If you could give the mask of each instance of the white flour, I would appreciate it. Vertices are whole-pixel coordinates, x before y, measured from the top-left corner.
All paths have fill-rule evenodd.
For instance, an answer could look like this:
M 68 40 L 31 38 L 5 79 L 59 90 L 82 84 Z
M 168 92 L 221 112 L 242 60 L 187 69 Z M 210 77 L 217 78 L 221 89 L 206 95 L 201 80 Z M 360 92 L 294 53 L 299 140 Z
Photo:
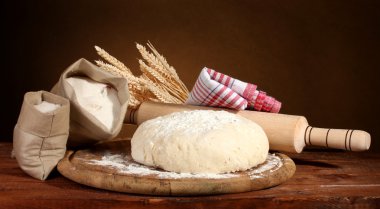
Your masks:
M 33 106 L 39 111 L 43 113 L 49 113 L 54 111 L 60 107 L 62 106 L 59 104 L 50 103 L 45 101 L 43 101 L 39 104 Z
M 225 111 L 214 111 L 196 110 L 191 111 L 187 111 L 171 113 L 170 115 L 161 116 L 156 118 L 153 120 L 145 121 L 151 126 L 155 126 L 157 123 L 160 128 L 157 132 L 157 138 L 162 138 L 167 136 L 171 133 L 176 132 L 181 132 L 186 135 L 191 136 L 198 135 L 202 135 L 206 134 L 212 130 L 221 128 L 232 124 L 236 124 L 241 123 L 242 119 L 233 114 L 228 113 Z M 196 124 L 202 124 L 194 128 L 192 122 L 196 121 Z M 187 120 L 180 123 L 178 121 L 183 119 Z M 165 126 L 160 125 L 164 122 Z
M 193 178 L 203 178 L 214 179 L 227 178 L 236 177 L 236 174 L 199 174 L 183 173 L 179 173 L 164 171 L 157 170 L 153 167 L 149 167 L 135 162 L 133 160 L 130 156 L 123 156 L 119 154 L 114 154 L 106 153 L 101 160 L 91 160 L 90 163 L 98 165 L 106 166 L 110 166 L 117 169 L 121 173 L 137 175 L 142 176 L 153 175 L 157 175 L 159 178 L 166 179 Z
M 274 154 L 268 154 L 266 161 L 264 163 L 257 167 L 248 171 L 248 175 L 249 175 L 251 179 L 259 178 L 263 178 L 262 173 L 269 170 L 269 172 L 273 172 L 279 169 L 283 164 L 281 158 L 277 156 Z
M 218 179 L 238 177 L 240 175 L 237 173 L 213 174 L 200 174 L 182 173 L 178 173 L 159 170 L 155 168 L 136 163 L 130 156 L 123 156 L 119 154 L 105 153 L 101 160 L 90 160 L 89 163 L 94 165 L 109 166 L 116 169 L 121 173 L 142 176 L 155 175 L 162 179 L 168 179 L 191 178 L 195 178 Z M 278 169 L 282 164 L 281 158 L 273 154 L 268 154 L 267 160 L 262 164 L 258 166 L 247 171 L 251 179 L 262 178 L 261 173 L 268 170 L 272 172 Z
M 120 110 L 120 103 L 117 96 L 117 92 L 114 88 L 110 87 L 106 84 L 97 82 L 85 77 L 71 77 L 66 80 L 73 88 L 75 92 L 77 101 L 81 107 L 91 114 L 109 130 L 113 127 L 114 119 L 119 116 Z

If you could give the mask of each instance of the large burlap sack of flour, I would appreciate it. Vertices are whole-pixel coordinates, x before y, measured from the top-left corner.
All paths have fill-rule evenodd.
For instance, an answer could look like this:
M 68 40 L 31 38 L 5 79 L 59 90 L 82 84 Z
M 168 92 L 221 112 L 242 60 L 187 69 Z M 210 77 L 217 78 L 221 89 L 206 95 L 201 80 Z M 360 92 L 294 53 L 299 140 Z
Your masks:
M 84 59 L 80 59 L 65 70 L 62 74 L 58 82 L 53 88 L 51 92 L 64 97 L 70 100 L 71 107 L 70 122 L 70 134 L 68 144 L 71 148 L 83 145 L 88 145 L 96 142 L 113 138 L 120 132 L 128 105 L 129 95 L 127 80 L 124 78 L 118 77 L 102 70 L 95 65 Z
M 70 110 L 69 101 L 62 97 L 43 91 L 37 92 L 29 92 L 25 94 L 18 121 L 14 129 L 13 142 L 14 153 L 20 167 L 28 174 L 38 179 L 45 180 L 58 163 L 64 156 L 66 149 L 66 144 L 69 132 L 69 120 Z

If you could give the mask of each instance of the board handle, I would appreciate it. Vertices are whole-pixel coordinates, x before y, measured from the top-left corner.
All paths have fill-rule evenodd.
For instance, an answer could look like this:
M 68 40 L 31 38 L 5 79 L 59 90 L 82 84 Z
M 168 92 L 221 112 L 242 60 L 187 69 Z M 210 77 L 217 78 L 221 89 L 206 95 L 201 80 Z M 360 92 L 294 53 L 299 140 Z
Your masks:
M 364 151 L 369 149 L 371 142 L 371 138 L 370 134 L 366 132 L 361 130 L 345 129 L 333 129 L 319 128 L 308 126 L 306 127 L 304 137 L 304 141 L 307 146 L 320 146 L 330 148 L 342 149 L 350 151 Z

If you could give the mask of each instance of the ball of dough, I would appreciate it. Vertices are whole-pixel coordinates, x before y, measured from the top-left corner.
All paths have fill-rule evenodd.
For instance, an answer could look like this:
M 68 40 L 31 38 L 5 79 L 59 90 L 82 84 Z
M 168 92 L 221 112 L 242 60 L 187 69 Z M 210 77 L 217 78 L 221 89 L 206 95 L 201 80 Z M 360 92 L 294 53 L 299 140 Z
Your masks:
M 142 164 L 161 168 L 168 171 L 183 173 L 212 173 L 214 174 L 247 170 L 265 161 L 269 150 L 269 143 L 266 135 L 262 128 L 254 122 L 237 115 L 223 111 L 199 110 L 174 113 L 149 120 L 141 124 L 136 131 L 131 141 L 133 159 Z

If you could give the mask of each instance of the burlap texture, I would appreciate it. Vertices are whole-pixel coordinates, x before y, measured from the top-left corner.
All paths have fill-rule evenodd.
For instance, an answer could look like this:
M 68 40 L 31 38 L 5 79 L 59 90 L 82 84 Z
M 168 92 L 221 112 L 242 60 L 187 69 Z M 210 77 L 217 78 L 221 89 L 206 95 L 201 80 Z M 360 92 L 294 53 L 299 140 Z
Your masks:
M 14 151 L 18 164 L 26 173 L 35 178 L 45 180 L 60 160 L 64 157 L 69 131 L 69 122 L 70 108 L 69 101 L 64 98 L 45 91 L 39 91 L 37 92 L 29 92 L 25 94 L 18 121 L 14 129 L 13 142 Z M 42 113 L 33 106 L 39 104 L 43 101 L 60 105 L 62 106 L 52 112 L 46 113 Z
M 97 66 L 82 58 L 67 68 L 62 74 L 57 84 L 53 88 L 51 92 L 69 99 L 71 105 L 70 124 L 70 136 L 67 144 L 71 147 L 77 147 L 92 144 L 96 142 L 113 138 L 120 132 L 128 105 L 129 97 L 128 84 L 126 79 L 111 74 L 101 69 Z M 67 82 L 67 78 L 77 76 L 87 77 L 94 81 L 107 84 L 111 86 L 117 90 L 120 104 L 120 112 L 119 117 L 115 118 L 112 128 L 109 130 L 98 120 L 91 114 L 79 105 L 75 92 L 71 85 Z

